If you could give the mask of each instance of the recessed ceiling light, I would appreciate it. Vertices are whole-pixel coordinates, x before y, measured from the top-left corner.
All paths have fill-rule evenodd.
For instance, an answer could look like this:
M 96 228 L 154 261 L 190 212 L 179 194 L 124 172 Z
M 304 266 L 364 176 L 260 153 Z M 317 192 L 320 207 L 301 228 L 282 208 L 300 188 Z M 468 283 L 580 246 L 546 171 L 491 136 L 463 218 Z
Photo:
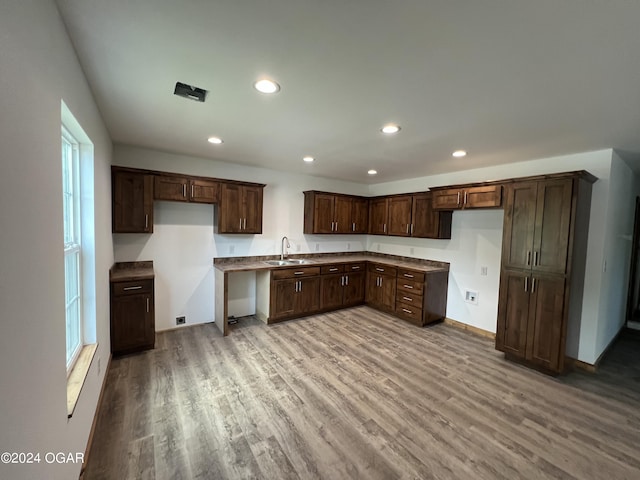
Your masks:
M 303 161 L 309 163 L 313 162 L 315 160 L 314 157 L 310 156 L 305 156 L 304 158 L 303 156 Z
M 261 93 L 270 94 L 278 92 L 280 88 L 279 84 L 269 79 L 264 78 L 259 80 L 254 83 L 254 87 Z
M 395 124 L 386 124 L 388 125 L 384 125 L 381 129 L 382 132 L 386 134 L 392 134 L 396 133 L 400 130 L 400 126 L 399 126 Z
M 453 157 L 459 158 L 463 157 L 467 155 L 467 152 L 463 150 L 456 150 L 458 151 L 454 151 L 452 154 Z
M 369 169 L 367 173 L 370 175 L 376 175 L 377 173 L 377 171 L 373 169 Z
M 208 138 L 208 142 L 214 144 L 222 144 L 223 142 L 223 140 L 222 139 L 218 137 L 213 136 Z

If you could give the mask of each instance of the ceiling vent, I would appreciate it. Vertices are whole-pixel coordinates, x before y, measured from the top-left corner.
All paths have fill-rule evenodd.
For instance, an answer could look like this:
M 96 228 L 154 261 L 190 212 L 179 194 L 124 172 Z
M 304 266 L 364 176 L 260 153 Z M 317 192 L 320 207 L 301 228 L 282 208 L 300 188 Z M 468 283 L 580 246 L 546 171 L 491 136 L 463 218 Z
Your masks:
M 194 100 L 200 102 L 205 102 L 205 99 L 208 92 L 206 90 L 186 84 L 179 82 L 177 82 L 175 86 L 174 94 L 182 97 Z

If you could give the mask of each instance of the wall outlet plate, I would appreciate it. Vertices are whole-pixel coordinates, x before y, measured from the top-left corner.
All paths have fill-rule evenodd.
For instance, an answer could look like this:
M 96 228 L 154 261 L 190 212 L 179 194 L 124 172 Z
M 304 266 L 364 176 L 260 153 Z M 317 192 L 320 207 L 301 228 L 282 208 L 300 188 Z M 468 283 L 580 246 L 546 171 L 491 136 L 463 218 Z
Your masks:
M 176 325 L 181 325 L 186 323 L 186 317 L 184 316 L 178 316 L 180 317 L 176 317 Z

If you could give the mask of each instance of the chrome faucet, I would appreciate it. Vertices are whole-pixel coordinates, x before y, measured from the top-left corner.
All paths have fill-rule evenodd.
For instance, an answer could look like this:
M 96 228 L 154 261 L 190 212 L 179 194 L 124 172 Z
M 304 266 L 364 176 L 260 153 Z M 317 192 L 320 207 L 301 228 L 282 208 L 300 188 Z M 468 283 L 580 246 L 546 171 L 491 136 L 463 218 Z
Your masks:
M 288 253 L 286 250 L 286 249 L 291 248 L 288 238 L 285 236 L 284 235 L 282 239 L 281 252 L 281 260 L 284 260 Z M 286 246 L 285 248 L 285 244 L 286 242 Z
M 282 238 L 282 249 L 280 253 L 280 260 L 284 260 L 287 255 L 288 255 L 287 248 L 291 248 L 291 245 L 289 245 L 289 239 L 285 236 L 283 237 Z M 287 246 L 285 248 L 285 241 Z

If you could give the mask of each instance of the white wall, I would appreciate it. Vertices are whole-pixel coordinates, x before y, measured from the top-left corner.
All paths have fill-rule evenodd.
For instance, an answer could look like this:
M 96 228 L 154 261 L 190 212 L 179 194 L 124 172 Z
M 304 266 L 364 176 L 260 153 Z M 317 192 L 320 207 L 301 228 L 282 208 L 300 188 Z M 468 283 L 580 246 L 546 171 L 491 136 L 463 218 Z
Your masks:
M 110 183 L 111 143 L 53 1 L 47 0 L 0 2 L 0 207 L 0 312 L 1 318 L 0 353 L 3 367 L 0 372 L 0 452 L 84 452 L 109 354 L 109 327 L 108 270 L 113 260 L 112 238 L 110 232 Z M 65 102 L 94 144 L 95 168 L 96 267 L 95 271 L 98 350 L 73 416 L 68 421 L 66 402 L 65 330 L 61 171 L 61 99 Z M 81 464 L 60 465 L 43 463 L 31 465 L 0 465 L 0 478 L 16 480 L 37 478 L 58 479 L 78 478 Z M 99 360 L 103 371 L 97 370 Z
M 280 254 L 282 236 L 286 235 L 290 238 L 291 253 L 361 251 L 366 249 L 366 236 L 360 235 L 335 236 L 329 235 L 303 235 L 303 191 L 312 189 L 367 195 L 369 188 L 365 185 L 238 165 L 117 144 L 114 148 L 114 164 L 124 166 L 268 184 L 264 191 L 263 235 L 220 235 L 216 233 L 217 207 L 207 205 L 154 202 L 154 234 L 127 234 L 113 235 L 115 261 L 153 260 L 156 274 L 156 330 L 175 328 L 175 317 L 187 315 L 187 325 L 214 321 L 214 279 L 212 266 L 214 257 L 267 255 Z M 245 274 L 233 274 L 230 281 L 229 300 L 229 314 L 239 316 L 255 313 L 255 287 L 254 276 Z

